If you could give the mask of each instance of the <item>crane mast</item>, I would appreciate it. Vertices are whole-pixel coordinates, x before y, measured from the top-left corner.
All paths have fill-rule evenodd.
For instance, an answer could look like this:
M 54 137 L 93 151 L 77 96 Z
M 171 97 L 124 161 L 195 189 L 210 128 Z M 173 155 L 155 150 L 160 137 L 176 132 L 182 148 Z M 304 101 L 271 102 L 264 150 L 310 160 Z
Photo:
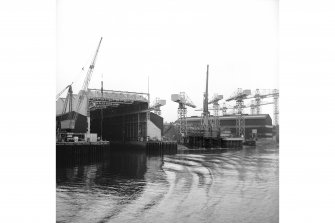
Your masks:
M 223 99 L 223 95 L 219 95 L 216 93 L 215 93 L 211 101 L 208 102 L 208 104 L 213 104 L 213 112 L 214 110 L 213 118 L 212 123 L 213 121 L 213 127 L 216 127 L 214 128 L 219 129 L 220 125 L 219 120 L 219 110 L 220 108 L 219 101 Z
M 171 96 L 171 100 L 177 103 L 178 103 L 178 116 L 179 128 L 179 132 L 184 140 L 187 135 L 187 118 L 186 120 L 187 112 L 187 106 L 190 107 L 194 108 L 196 107 L 193 102 L 189 99 L 185 92 L 180 92 L 180 94 L 172 94 Z
M 152 106 L 149 107 L 149 109 L 154 111 L 155 114 L 160 115 L 161 115 L 161 110 L 160 108 L 166 104 L 166 100 L 161 100 L 163 99 L 156 98 Z
M 256 91 L 254 95 L 253 96 L 249 96 L 248 99 L 255 98 L 255 102 L 256 102 L 253 109 L 254 111 L 256 108 L 256 114 L 260 114 L 261 113 L 260 106 L 265 104 L 263 104 L 262 105 L 261 100 L 265 98 L 271 97 L 273 98 L 274 110 L 274 125 L 278 125 L 279 123 L 279 102 L 278 104 L 279 98 L 279 90 L 277 89 L 262 89 L 262 94 L 260 90 L 261 89 L 256 89 Z
M 68 104 L 69 108 L 68 106 L 69 114 L 70 115 L 72 111 L 73 99 L 73 93 L 71 85 L 69 85 L 69 88 L 67 96 L 65 100 L 63 109 L 62 114 L 62 115 L 66 113 L 67 107 Z
M 100 46 L 102 41 L 102 36 L 101 38 L 96 51 L 92 61 L 87 72 L 83 85 L 78 95 L 78 100 L 75 112 L 74 117 L 70 126 L 74 126 L 72 127 L 74 130 L 77 117 L 80 110 L 85 96 L 87 96 L 88 85 L 89 85 L 91 78 L 95 65 Z M 90 118 L 89 109 L 87 106 L 87 115 L 88 129 L 88 133 L 90 133 Z M 88 102 L 88 97 L 87 99 L 87 104 Z
M 236 135 L 240 137 L 244 137 L 245 135 L 245 118 L 243 114 L 243 110 L 245 106 L 244 103 L 244 99 L 246 99 L 249 94 L 250 96 L 251 92 L 250 90 L 242 90 L 242 88 L 238 88 L 236 92 L 229 98 L 225 101 L 230 101 L 235 100 L 236 102 L 236 106 L 235 106 L 237 110 L 236 119 Z
M 202 127 L 205 131 L 208 130 L 209 126 L 209 118 L 208 101 L 208 79 L 209 65 L 207 65 L 206 78 L 206 86 L 204 95 L 203 106 L 203 110 L 202 117 L 201 121 L 202 121 L 201 125 Z

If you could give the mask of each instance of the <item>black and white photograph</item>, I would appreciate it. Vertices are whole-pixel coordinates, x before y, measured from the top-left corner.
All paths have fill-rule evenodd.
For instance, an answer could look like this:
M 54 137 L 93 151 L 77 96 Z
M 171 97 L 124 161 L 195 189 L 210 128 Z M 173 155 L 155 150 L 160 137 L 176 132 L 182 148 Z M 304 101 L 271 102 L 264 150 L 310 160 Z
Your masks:
M 279 94 L 278 71 L 278 0 L 195 1 L 72 1 L 57 0 L 57 70 L 56 127 L 56 222 L 254 222 L 274 223 L 279 221 Z
M 143 223 L 203 223 L 229 223 L 334 222 L 334 149 L 332 113 L 335 109 L 333 99 L 335 48 L 335 5 L 323 0 L 319 2 L 275 0 L 138 0 L 38 0 L 24 1 L 14 0 L 1 4 L 0 11 L 1 110 L 0 201 L 0 222 L 116 223 L 130 222 Z

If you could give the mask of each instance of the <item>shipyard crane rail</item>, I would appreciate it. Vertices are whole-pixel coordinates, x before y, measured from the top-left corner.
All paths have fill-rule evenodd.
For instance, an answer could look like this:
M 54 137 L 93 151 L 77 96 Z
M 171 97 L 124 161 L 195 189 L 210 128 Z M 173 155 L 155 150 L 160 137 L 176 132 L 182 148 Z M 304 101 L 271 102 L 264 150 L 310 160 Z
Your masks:
M 99 43 L 92 61 L 87 72 L 84 82 L 80 91 L 79 92 L 78 96 L 78 100 L 75 112 L 74 117 L 71 121 L 70 128 L 73 129 L 75 128 L 76 121 L 78 116 L 78 113 L 80 110 L 85 96 L 87 96 L 87 92 L 88 88 L 91 78 L 95 65 L 97 57 L 101 43 L 103 38 L 101 36 Z M 89 112 L 89 108 L 87 108 L 87 111 L 88 133 L 90 133 L 90 123 Z

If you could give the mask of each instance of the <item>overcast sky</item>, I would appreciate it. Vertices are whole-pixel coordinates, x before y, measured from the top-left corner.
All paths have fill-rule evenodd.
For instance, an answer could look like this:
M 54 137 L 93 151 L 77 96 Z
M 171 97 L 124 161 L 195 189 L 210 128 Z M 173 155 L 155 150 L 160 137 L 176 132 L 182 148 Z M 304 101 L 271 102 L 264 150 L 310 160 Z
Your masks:
M 109 1 L 57 0 L 57 93 L 72 81 L 75 94 L 81 89 L 87 69 L 97 47 L 100 37 L 104 37 L 89 87 L 94 88 L 100 88 L 100 82 L 103 73 L 104 89 L 143 92 L 147 92 L 147 79 L 150 75 L 150 95 L 152 100 L 156 97 L 166 99 L 167 103 L 162 109 L 162 117 L 168 122 L 177 120 L 177 104 L 171 101 L 171 94 L 185 92 L 198 108 L 202 107 L 203 93 L 205 89 L 206 65 L 209 64 L 209 99 L 215 93 L 223 94 L 226 99 L 238 88 L 255 90 L 256 88 L 265 89 L 279 88 L 278 83 L 278 0 L 246 0 L 192 1 L 172 0 L 166 1 L 150 0 L 134 1 L 136 0 Z M 273 116 L 273 105 L 263 107 L 263 112 Z M 188 116 L 202 114 L 189 107 Z M 86 71 L 81 71 L 84 66 Z

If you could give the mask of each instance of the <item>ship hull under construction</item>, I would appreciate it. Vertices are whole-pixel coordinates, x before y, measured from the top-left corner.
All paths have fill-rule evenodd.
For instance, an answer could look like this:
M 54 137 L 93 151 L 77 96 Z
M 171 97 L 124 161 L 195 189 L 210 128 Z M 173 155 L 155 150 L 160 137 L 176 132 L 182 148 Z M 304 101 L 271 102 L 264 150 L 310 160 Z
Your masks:
M 75 129 L 70 130 L 73 132 L 80 133 L 86 133 L 88 132 L 97 134 L 97 138 L 108 141 L 123 142 L 157 140 L 162 140 L 163 122 L 163 118 L 149 110 L 148 101 L 148 95 L 144 93 L 118 91 L 104 90 L 103 93 L 99 90 L 93 89 L 89 89 L 85 99 L 83 109 L 78 112 L 77 118 L 75 124 Z M 57 108 L 57 129 L 61 128 L 61 122 L 65 120 L 72 115 L 64 114 L 59 114 L 61 109 Z M 77 98 L 74 94 L 74 104 L 77 104 Z M 62 103 L 58 101 L 57 106 L 62 107 Z

